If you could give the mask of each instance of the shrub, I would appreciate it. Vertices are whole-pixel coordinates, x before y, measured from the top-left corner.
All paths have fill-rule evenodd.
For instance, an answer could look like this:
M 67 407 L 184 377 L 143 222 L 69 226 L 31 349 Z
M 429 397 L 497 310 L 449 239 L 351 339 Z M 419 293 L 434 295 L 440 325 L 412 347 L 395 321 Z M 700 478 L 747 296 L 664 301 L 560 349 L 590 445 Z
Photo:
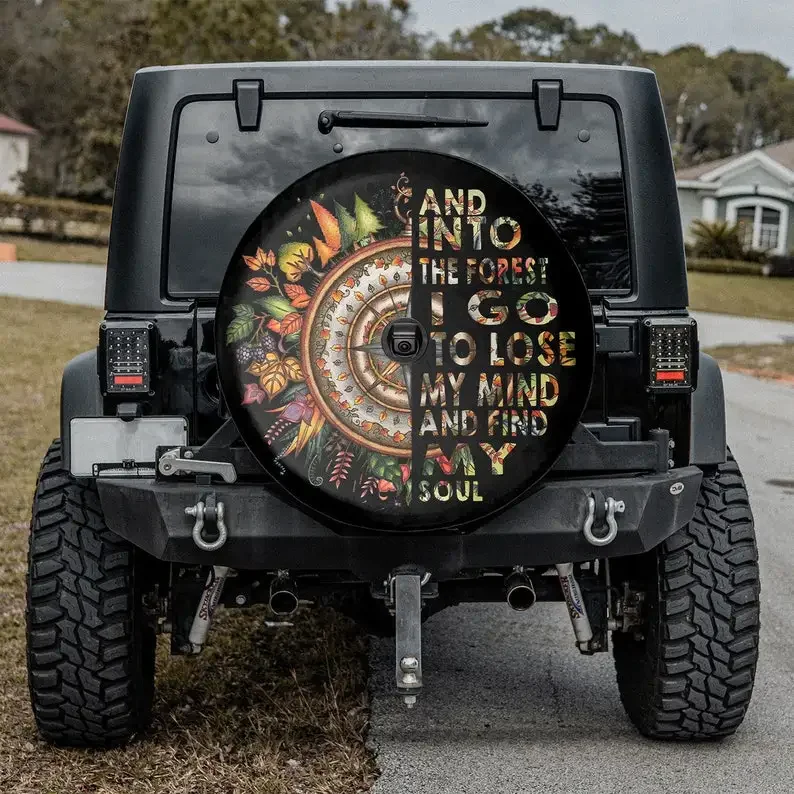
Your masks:
M 755 275 L 769 275 L 766 271 L 767 267 L 761 263 L 738 260 L 726 259 L 717 259 L 688 257 L 686 262 L 687 270 L 697 272 Z
M 744 254 L 742 243 L 738 227 L 725 221 L 716 221 L 710 222 L 697 219 L 692 222 L 690 229 L 691 235 L 693 241 L 692 250 L 693 255 L 698 258 L 708 259 L 741 260 Z
M 109 206 L 90 204 L 69 200 L 33 197 L 15 196 L 0 194 L 0 231 L 45 236 L 57 239 L 67 239 L 84 240 L 92 242 L 107 242 L 109 231 L 111 210 Z

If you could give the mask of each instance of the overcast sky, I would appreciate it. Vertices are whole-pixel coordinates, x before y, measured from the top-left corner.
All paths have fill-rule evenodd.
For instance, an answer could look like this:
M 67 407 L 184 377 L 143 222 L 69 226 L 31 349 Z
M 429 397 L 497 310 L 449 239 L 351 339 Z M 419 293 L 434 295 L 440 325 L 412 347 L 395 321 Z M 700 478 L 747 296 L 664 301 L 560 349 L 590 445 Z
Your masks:
M 500 16 L 519 7 L 535 6 L 547 8 L 561 14 L 573 16 L 579 25 L 588 26 L 601 22 L 616 30 L 626 29 L 634 34 L 643 48 L 663 51 L 685 43 L 701 43 L 712 53 L 731 47 L 744 50 L 765 52 L 794 68 L 794 0 L 575 0 L 533 0 L 414 0 L 411 4 L 417 28 L 422 32 L 433 32 L 444 37 L 457 27 L 468 27 Z

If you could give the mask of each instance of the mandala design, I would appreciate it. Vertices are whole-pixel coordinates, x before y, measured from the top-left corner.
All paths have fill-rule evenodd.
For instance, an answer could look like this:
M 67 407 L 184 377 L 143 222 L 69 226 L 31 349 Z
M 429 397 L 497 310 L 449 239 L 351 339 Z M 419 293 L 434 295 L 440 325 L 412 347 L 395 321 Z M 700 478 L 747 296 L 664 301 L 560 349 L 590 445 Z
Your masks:
M 304 334 L 301 359 L 310 392 L 328 420 L 345 436 L 373 451 L 403 457 L 411 456 L 411 415 L 408 388 L 410 367 L 388 358 L 380 341 L 389 322 L 407 315 L 410 300 L 411 262 L 410 240 L 397 238 L 368 246 L 354 253 L 338 266 L 333 275 L 324 281 L 308 308 L 306 316 L 308 332 Z

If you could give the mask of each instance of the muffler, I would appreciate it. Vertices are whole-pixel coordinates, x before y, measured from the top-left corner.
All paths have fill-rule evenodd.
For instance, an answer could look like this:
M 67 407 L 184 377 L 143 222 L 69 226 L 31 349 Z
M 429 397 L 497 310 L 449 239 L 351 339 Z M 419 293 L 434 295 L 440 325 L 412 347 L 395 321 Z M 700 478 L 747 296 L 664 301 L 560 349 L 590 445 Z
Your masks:
M 294 582 L 290 579 L 288 575 L 279 575 L 271 581 L 269 601 L 269 607 L 274 614 L 281 617 L 289 617 L 297 610 L 299 603 L 297 592 Z
M 505 582 L 506 601 L 511 608 L 517 611 L 525 611 L 534 605 L 537 600 L 535 590 L 530 578 L 521 569 L 515 569 L 507 578 Z

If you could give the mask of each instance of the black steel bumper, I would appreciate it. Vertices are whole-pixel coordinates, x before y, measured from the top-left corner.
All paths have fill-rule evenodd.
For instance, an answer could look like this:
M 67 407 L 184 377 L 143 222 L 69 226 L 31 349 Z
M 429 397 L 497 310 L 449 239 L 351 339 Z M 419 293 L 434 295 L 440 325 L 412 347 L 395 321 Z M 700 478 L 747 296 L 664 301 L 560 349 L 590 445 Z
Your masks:
M 401 564 L 415 564 L 431 570 L 437 580 L 453 577 L 465 569 L 522 565 L 530 566 L 636 554 L 653 548 L 692 518 L 702 475 L 699 468 L 691 466 L 660 473 L 546 481 L 539 489 L 479 529 L 466 533 L 341 533 L 328 528 L 281 500 L 276 492 L 261 485 L 240 484 L 203 486 L 184 482 L 161 482 L 145 479 L 97 479 L 106 522 L 111 529 L 158 559 L 179 563 L 226 565 L 240 569 L 288 569 L 296 571 L 343 571 L 365 580 L 377 581 Z M 191 537 L 193 521 L 184 511 L 211 492 L 224 503 L 229 539 L 220 550 L 209 553 L 197 549 Z M 606 547 L 596 547 L 587 542 L 581 530 L 587 514 L 587 500 L 594 488 L 625 503 L 625 512 L 617 516 L 619 529 L 616 539 Z

